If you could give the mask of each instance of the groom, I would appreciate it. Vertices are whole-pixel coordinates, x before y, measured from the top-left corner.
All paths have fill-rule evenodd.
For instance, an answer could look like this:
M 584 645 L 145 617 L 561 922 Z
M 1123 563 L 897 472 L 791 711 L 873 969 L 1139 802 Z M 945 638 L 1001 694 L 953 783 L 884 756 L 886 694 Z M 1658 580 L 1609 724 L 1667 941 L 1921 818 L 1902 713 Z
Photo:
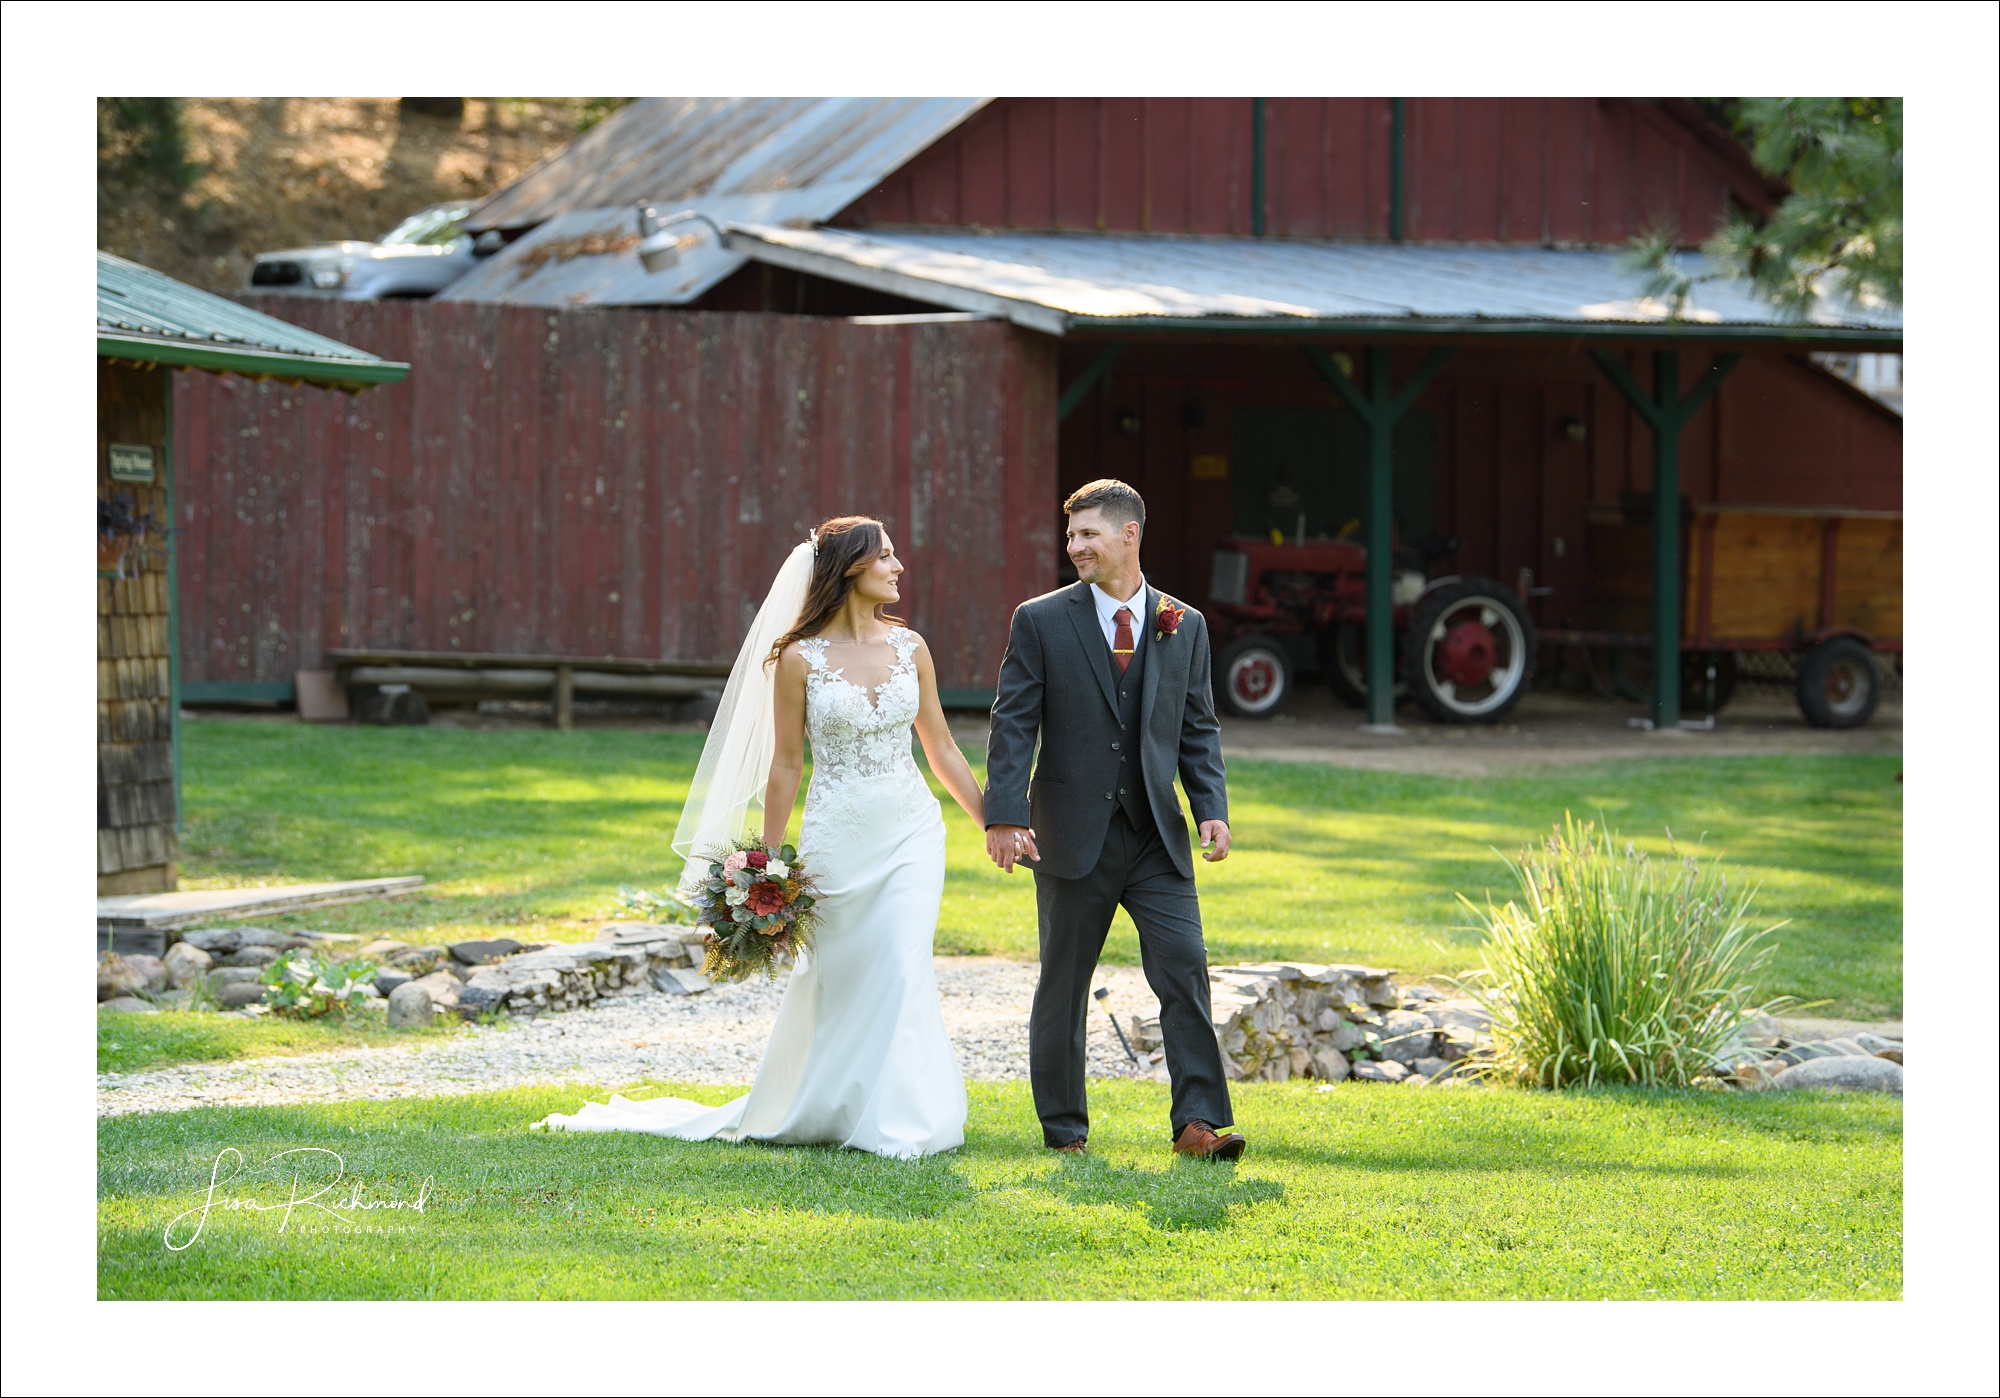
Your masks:
M 1047 1146 L 1078 1155 L 1086 1148 L 1085 1039 L 1090 984 L 1115 910 L 1122 903 L 1137 928 L 1144 971 L 1161 1004 L 1160 1021 L 1172 1091 L 1171 1122 L 1175 1153 L 1232 1160 L 1243 1154 L 1245 1139 L 1228 1129 L 1233 1120 L 1220 1051 L 1211 1024 L 1206 960 L 1188 831 L 1172 782 L 1178 770 L 1199 828 L 1204 860 L 1221 861 L 1229 852 L 1225 775 L 1211 695 L 1209 646 L 1203 616 L 1146 585 L 1138 562 L 1146 508 L 1134 488 L 1109 478 L 1086 485 L 1065 501 L 1067 550 L 1080 581 L 1016 608 L 991 720 L 985 805 L 988 853 L 1004 872 L 1025 860 L 1035 873 L 1042 966 L 1030 1022 L 1030 1079 Z

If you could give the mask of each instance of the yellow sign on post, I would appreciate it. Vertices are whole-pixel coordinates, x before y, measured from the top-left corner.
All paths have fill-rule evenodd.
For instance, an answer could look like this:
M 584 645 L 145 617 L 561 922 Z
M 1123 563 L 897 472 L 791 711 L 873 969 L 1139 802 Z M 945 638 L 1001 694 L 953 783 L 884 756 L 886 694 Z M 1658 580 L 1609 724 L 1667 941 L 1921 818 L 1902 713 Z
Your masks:
M 1217 454 L 1204 454 L 1191 457 L 1192 478 L 1206 480 L 1226 480 L 1229 476 L 1229 459 L 1227 455 Z

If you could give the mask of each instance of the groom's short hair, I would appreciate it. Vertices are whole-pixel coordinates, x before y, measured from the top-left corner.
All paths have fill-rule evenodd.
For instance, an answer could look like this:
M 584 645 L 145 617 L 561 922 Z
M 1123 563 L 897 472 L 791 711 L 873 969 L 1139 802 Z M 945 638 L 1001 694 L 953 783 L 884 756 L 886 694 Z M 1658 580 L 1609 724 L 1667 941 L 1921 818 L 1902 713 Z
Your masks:
M 1064 503 L 1065 515 L 1071 515 L 1083 509 L 1099 508 L 1107 520 L 1119 524 L 1129 521 L 1138 522 L 1143 535 L 1146 515 L 1143 499 L 1133 487 L 1116 479 L 1105 478 L 1090 482 L 1071 494 Z

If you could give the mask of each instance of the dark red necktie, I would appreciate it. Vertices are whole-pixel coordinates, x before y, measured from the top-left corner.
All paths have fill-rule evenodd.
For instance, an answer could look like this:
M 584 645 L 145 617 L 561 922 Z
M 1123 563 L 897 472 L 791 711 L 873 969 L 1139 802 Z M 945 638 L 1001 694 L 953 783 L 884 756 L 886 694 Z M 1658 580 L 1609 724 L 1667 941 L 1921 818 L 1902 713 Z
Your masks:
M 1127 671 L 1134 654 L 1134 638 L 1132 628 L 1133 615 L 1129 608 L 1121 607 L 1113 614 L 1116 625 L 1113 647 L 1114 657 L 1121 673 Z

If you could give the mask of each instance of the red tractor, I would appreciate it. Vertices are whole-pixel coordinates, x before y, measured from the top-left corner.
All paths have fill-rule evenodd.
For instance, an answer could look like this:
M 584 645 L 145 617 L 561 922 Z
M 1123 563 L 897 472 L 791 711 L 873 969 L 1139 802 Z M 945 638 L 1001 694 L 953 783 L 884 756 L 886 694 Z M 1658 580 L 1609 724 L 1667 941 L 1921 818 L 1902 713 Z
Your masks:
M 1294 683 L 1293 653 L 1310 637 L 1320 670 L 1339 699 L 1364 708 L 1367 694 L 1365 627 L 1366 548 L 1346 538 L 1287 543 L 1237 536 L 1215 551 L 1207 617 L 1216 642 L 1216 698 L 1226 712 L 1245 718 L 1269 717 L 1285 701 Z M 1535 628 L 1516 592 L 1489 578 L 1448 576 L 1427 581 L 1420 566 L 1426 554 L 1399 548 L 1391 581 L 1398 697 L 1408 694 L 1435 719 L 1454 723 L 1493 722 L 1512 709 L 1532 680 L 1536 653 Z M 1427 552 L 1432 558 L 1455 551 L 1457 541 L 1446 541 Z

